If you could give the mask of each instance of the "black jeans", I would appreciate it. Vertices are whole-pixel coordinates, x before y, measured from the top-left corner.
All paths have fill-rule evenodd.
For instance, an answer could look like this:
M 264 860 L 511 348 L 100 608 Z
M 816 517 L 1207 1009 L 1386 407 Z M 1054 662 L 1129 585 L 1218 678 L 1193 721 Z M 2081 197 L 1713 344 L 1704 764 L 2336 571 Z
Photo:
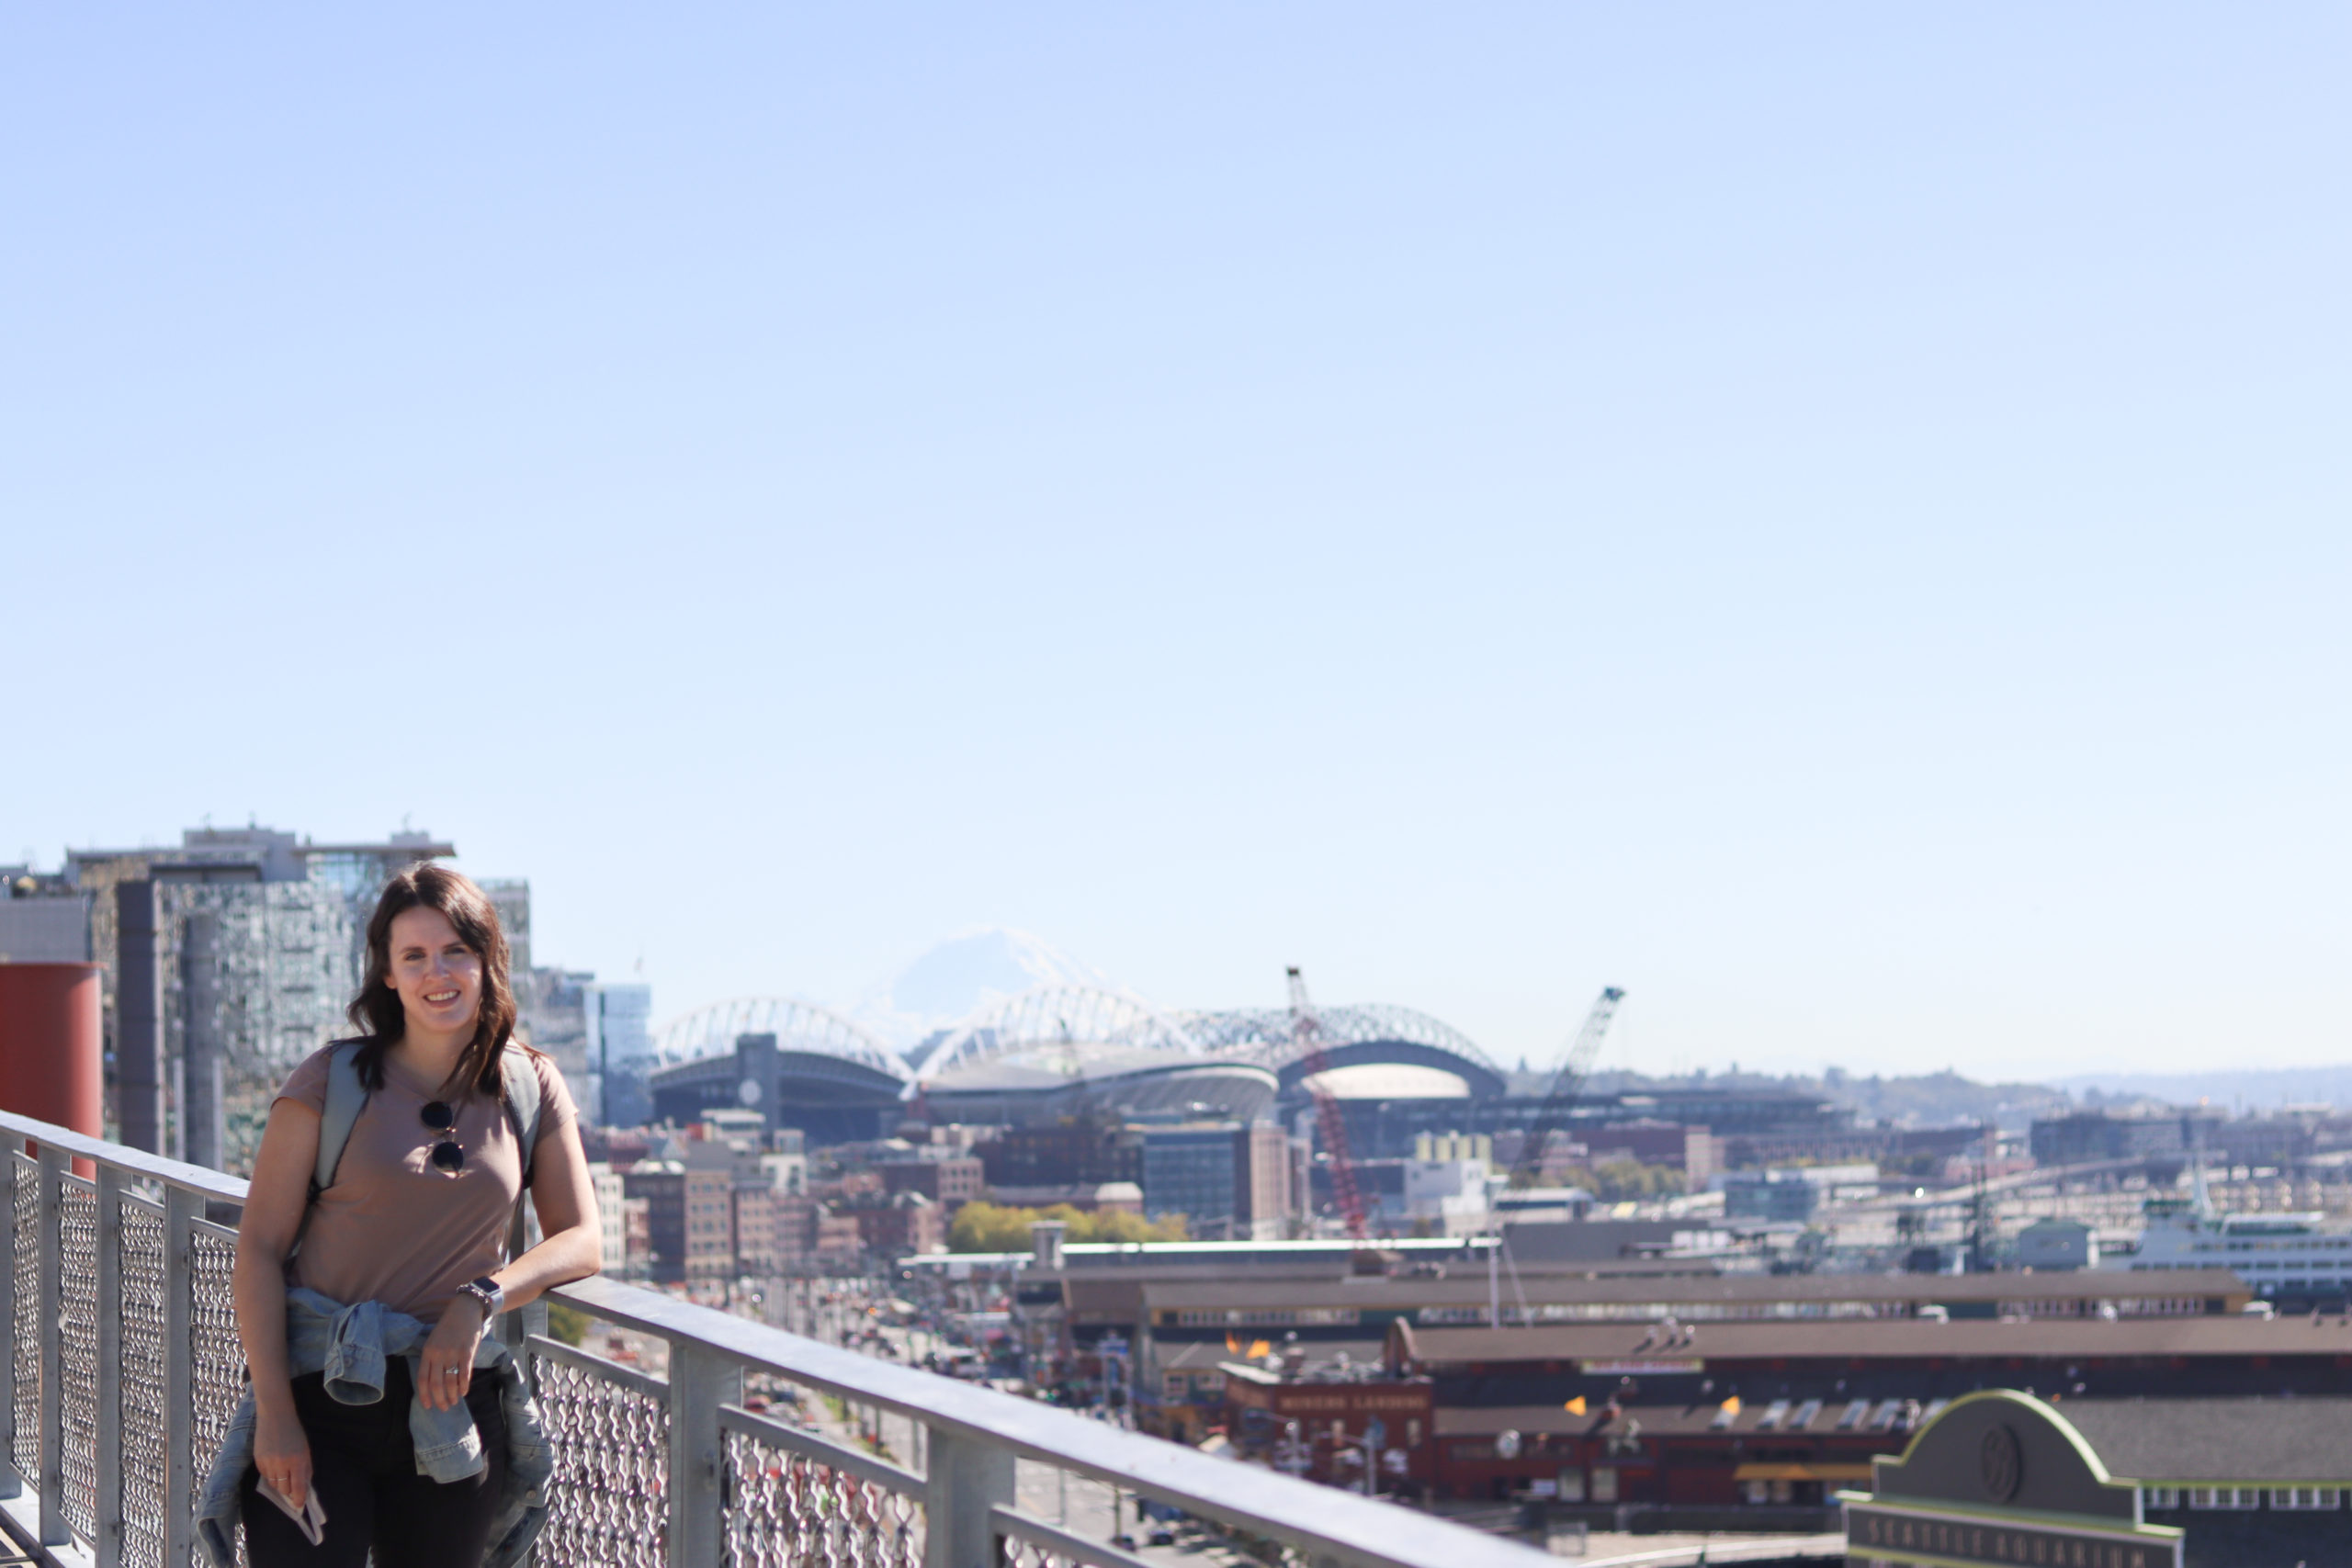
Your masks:
M 368 1405 L 343 1404 L 325 1393 L 320 1373 L 292 1379 L 294 1400 L 311 1449 L 313 1487 L 327 1516 L 322 1544 L 313 1547 L 278 1506 L 257 1495 L 257 1472 L 247 1471 L 241 1510 L 251 1568 L 366 1568 L 371 1546 L 376 1568 L 471 1568 L 483 1559 L 507 1472 L 507 1439 L 497 1370 L 476 1369 L 466 1398 L 483 1444 L 487 1466 L 478 1476 L 442 1484 L 416 1472 L 408 1420 L 413 1390 L 405 1359 L 389 1359 L 384 1399 Z

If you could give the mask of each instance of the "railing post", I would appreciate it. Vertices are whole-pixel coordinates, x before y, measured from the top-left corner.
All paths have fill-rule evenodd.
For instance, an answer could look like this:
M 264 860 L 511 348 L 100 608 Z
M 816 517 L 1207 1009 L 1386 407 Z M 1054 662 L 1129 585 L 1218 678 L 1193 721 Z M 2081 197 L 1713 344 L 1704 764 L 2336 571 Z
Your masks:
M 993 1508 L 1015 1502 L 1015 1457 L 1011 1448 L 946 1430 L 932 1430 L 926 1435 L 925 1568 L 995 1568 L 998 1555 Z
M 725 1539 L 722 1488 L 723 1448 L 718 1415 L 720 1404 L 741 1402 L 741 1369 L 733 1359 L 690 1341 L 673 1338 L 669 1343 L 668 1568 L 718 1568 Z
M 42 1545 L 64 1545 L 72 1539 L 63 1514 L 63 1413 L 62 1321 L 62 1179 L 67 1156 L 46 1142 L 40 1146 L 39 1167 L 37 1312 L 41 1374 L 39 1407 L 40 1502 L 39 1530 Z
M 119 1568 L 123 1550 L 121 1382 L 117 1371 L 122 1361 L 122 1278 L 120 1239 L 122 1178 L 118 1168 L 100 1162 L 96 1170 L 96 1388 L 95 1478 L 96 1538 L 94 1544 L 96 1568 Z
M 0 1141 L 0 1200 L 7 1205 L 9 1244 L 0 1260 L 0 1499 L 20 1496 L 23 1483 L 16 1466 L 16 1362 L 17 1325 L 15 1291 L 17 1250 L 27 1244 L 16 1225 L 15 1184 L 17 1175 L 17 1155 L 21 1153 L 21 1141 L 11 1135 Z
M 195 1547 L 193 1516 L 196 1500 L 192 1299 L 194 1221 L 204 1213 L 205 1200 L 199 1193 L 169 1185 L 165 1187 L 163 1354 L 164 1365 L 163 1401 L 165 1420 L 163 1518 L 165 1548 L 164 1562 L 173 1568 L 191 1562 Z

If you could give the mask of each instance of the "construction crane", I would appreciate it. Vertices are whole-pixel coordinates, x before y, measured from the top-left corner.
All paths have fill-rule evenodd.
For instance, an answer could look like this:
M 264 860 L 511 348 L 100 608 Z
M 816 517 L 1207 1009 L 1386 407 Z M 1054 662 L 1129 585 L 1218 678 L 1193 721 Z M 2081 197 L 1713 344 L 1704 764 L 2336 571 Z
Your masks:
M 1513 1190 L 1534 1186 L 1542 1175 L 1545 1145 L 1574 1108 L 1625 991 L 1611 986 L 1601 992 L 1571 1044 L 1526 1135 L 1510 1181 Z
M 1319 1134 L 1329 1159 L 1335 1201 L 1351 1240 L 1366 1238 L 1364 1210 L 1350 1151 L 1343 1113 L 1339 1101 L 1321 1079 L 1330 1066 L 1320 1023 L 1314 1010 L 1299 966 L 1287 967 L 1293 1039 L 1302 1064 L 1303 1080 L 1314 1102 Z

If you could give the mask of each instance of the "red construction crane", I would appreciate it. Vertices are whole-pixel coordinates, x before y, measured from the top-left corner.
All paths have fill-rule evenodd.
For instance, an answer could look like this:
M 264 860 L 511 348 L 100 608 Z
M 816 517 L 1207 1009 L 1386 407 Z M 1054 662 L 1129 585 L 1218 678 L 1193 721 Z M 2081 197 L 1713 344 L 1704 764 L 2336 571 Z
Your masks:
M 1335 1201 L 1351 1239 L 1362 1240 L 1366 1236 L 1365 1214 L 1350 1151 L 1342 1109 L 1321 1077 L 1330 1067 L 1322 1032 L 1299 966 L 1287 967 L 1293 1039 L 1300 1056 L 1305 1084 L 1315 1103 L 1319 1134 L 1329 1157 Z

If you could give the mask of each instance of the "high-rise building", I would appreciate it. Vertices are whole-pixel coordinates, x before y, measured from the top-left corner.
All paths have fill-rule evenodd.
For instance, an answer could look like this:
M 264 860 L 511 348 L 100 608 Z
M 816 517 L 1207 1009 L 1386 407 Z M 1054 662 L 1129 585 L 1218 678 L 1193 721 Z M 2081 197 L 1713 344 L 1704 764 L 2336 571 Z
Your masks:
M 653 1106 L 648 1081 L 655 1053 L 650 1030 L 650 987 L 641 983 L 590 983 L 583 987 L 582 998 L 583 1071 L 591 1093 L 582 1095 L 582 1112 L 608 1126 L 627 1127 L 646 1125 L 652 1119 Z
M 1156 1220 L 1176 1213 L 1187 1216 L 1195 1237 L 1230 1238 L 1240 1193 L 1237 1175 L 1237 1143 L 1246 1130 L 1233 1122 L 1142 1127 L 1142 1186 L 1146 1215 Z
M 102 964 L 106 1040 L 115 1062 L 115 1111 L 123 1142 L 233 1170 L 247 1168 L 275 1086 L 305 1054 L 349 1029 L 345 1013 L 361 981 L 365 924 L 382 883 L 410 863 L 455 854 L 454 847 L 422 832 L 397 832 L 379 843 L 316 844 L 299 835 L 256 827 L 187 829 L 177 846 L 68 851 L 63 880 L 87 900 L 90 956 Z
M 1293 1185 L 1291 1136 L 1276 1123 L 1262 1122 L 1238 1131 L 1235 1141 L 1236 1174 L 1236 1239 L 1284 1240 L 1297 1210 L 1297 1195 Z
M 653 1052 L 650 1034 L 650 988 L 643 984 L 600 984 L 593 972 L 533 963 L 531 891 L 526 878 L 485 879 L 479 884 L 496 909 L 508 940 L 519 1037 L 549 1056 L 564 1077 L 584 1121 L 593 1125 L 630 1127 L 645 1124 L 650 1109 L 642 1085 Z
M 115 1064 L 114 1109 L 123 1141 L 232 1170 L 247 1169 L 277 1085 L 309 1051 L 354 1031 L 345 1013 L 364 975 L 366 926 L 384 883 L 412 864 L 457 853 L 428 833 L 399 831 L 376 843 L 315 843 L 302 835 L 257 827 L 187 829 L 178 846 L 69 851 L 61 875 L 10 877 L 1 909 L 0 952 L 23 958 L 64 948 L 102 964 L 106 1043 Z M 520 878 L 481 881 L 508 939 L 520 1037 L 554 1058 L 589 1120 L 605 1120 L 590 1043 L 633 1066 L 650 1056 L 648 987 L 597 987 L 593 974 L 533 964 L 529 883 Z
M 517 1002 L 517 1034 L 535 1048 L 547 1054 L 560 1069 L 586 1113 L 594 1114 L 594 1097 L 591 1090 L 592 1066 L 588 1050 L 587 994 L 594 982 L 594 974 L 551 966 L 515 970 L 512 976 Z

